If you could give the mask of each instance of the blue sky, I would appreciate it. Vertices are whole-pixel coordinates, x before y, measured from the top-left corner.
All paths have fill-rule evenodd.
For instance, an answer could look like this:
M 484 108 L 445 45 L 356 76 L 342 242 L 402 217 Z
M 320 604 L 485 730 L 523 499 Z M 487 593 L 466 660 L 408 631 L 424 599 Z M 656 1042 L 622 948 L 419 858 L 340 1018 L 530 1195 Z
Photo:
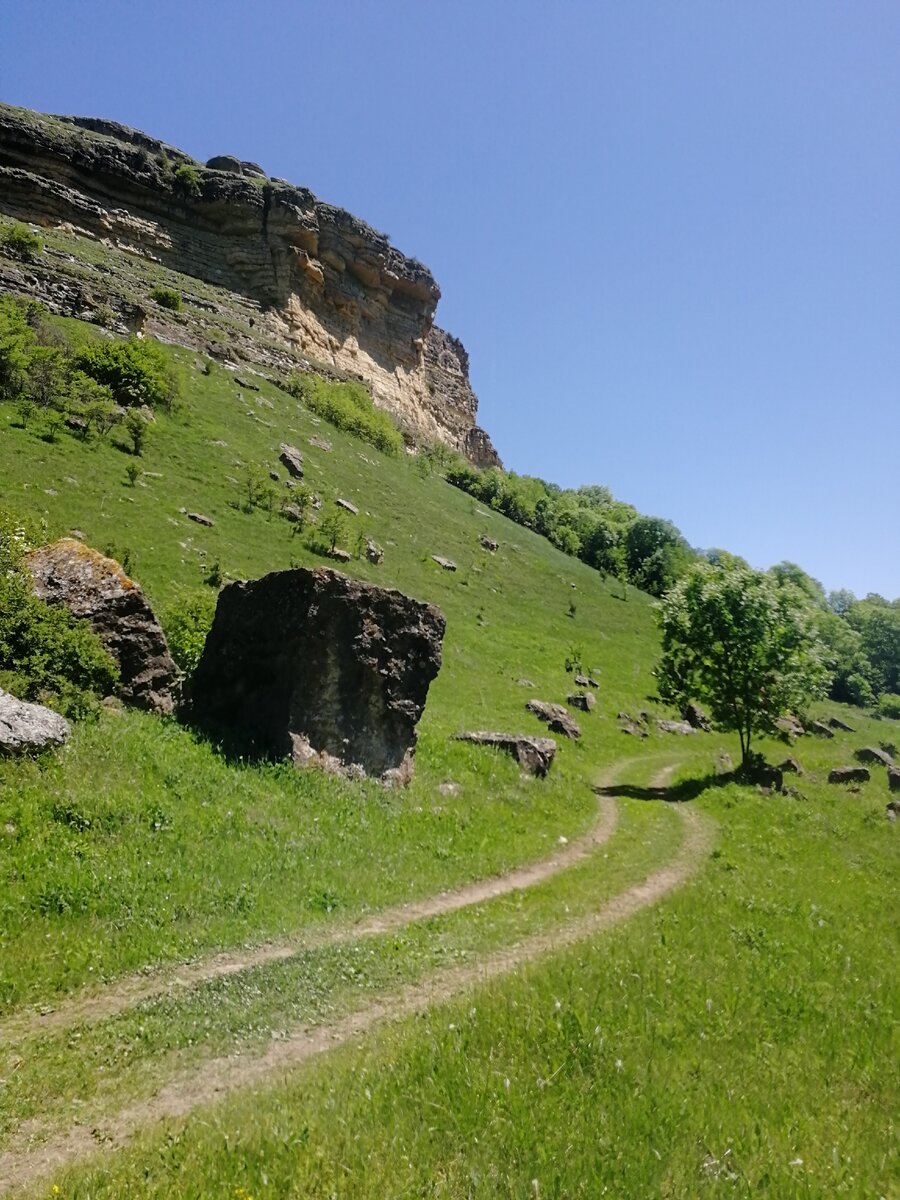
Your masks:
M 900 5 L 894 0 L 753 0 L 547 2 L 363 0 L 267 0 L 155 0 L 150 6 L 95 0 L 33 0 L 5 7 L 0 53 L 0 99 L 47 111 L 109 116 L 144 129 L 203 159 L 221 152 L 248 158 L 358 214 L 432 268 L 444 292 L 437 320 L 466 342 L 484 423 L 509 468 L 570 485 L 600 481 L 643 511 L 673 519 L 694 546 L 728 548 L 760 567 L 791 558 L 830 587 L 900 596 Z

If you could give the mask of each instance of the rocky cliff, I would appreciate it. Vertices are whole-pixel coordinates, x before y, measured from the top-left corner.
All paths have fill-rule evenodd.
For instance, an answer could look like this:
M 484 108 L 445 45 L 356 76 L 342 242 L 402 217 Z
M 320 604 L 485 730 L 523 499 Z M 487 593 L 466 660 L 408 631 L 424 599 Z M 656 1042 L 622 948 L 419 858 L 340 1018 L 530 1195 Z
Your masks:
M 259 166 L 222 155 L 200 165 L 178 150 L 140 132 L 107 120 L 49 116 L 0 104 L 0 212 L 71 236 L 73 246 L 57 241 L 27 271 L 0 262 L 0 286 L 31 290 L 57 311 L 82 316 L 97 306 L 97 293 L 129 326 L 194 345 L 208 338 L 210 352 L 280 370 L 323 367 L 367 381 L 377 404 L 391 412 L 414 438 L 447 442 L 480 466 L 500 462 L 487 434 L 475 424 L 477 401 L 468 380 L 468 357 L 461 342 L 433 325 L 440 289 L 427 267 L 394 249 L 386 238 L 349 213 L 322 202 L 308 190 L 266 177 Z M 140 262 L 209 286 L 186 289 L 187 311 L 177 316 L 145 303 L 129 265 Z M 106 256 L 78 255 L 77 246 L 93 242 L 105 247 Z

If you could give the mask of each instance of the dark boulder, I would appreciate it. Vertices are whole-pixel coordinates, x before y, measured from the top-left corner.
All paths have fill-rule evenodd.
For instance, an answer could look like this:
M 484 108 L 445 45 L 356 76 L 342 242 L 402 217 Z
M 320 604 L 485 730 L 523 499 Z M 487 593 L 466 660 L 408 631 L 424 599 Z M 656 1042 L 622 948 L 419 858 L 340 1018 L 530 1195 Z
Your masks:
M 552 764 L 557 747 L 555 742 L 550 738 L 482 731 L 474 731 L 457 734 L 457 740 L 498 748 L 512 755 L 526 772 L 541 777 L 546 776 Z
M 169 651 L 164 634 L 139 585 L 126 575 L 119 563 L 73 539 L 66 538 L 30 553 L 27 560 L 35 594 L 47 603 L 64 605 L 75 617 L 86 619 L 118 666 L 120 674 L 118 696 L 132 706 L 160 713 L 170 713 L 174 708 L 178 671 Z
M 888 768 L 888 783 L 890 791 L 900 791 L 900 768 L 894 767 Z
M 63 745 L 69 737 L 70 727 L 63 717 L 42 705 L 23 702 L 0 688 L 0 756 L 36 753 Z
M 690 703 L 685 706 L 682 715 L 684 720 L 688 722 L 693 729 L 706 732 L 710 732 L 712 727 L 709 717 L 700 706 L 694 703 Z
M 870 773 L 868 769 L 864 767 L 845 766 L 840 768 L 835 768 L 830 771 L 828 777 L 828 782 L 838 784 L 863 783 L 870 781 Z
M 589 712 L 593 710 L 596 704 L 596 698 L 591 692 L 586 693 L 578 693 L 570 694 L 567 698 L 567 703 L 574 708 Z
M 857 761 L 864 763 L 871 763 L 889 768 L 894 765 L 892 756 L 885 751 L 876 747 L 866 747 L 857 750 L 854 755 Z
M 298 479 L 302 479 L 304 474 L 303 463 L 303 457 L 300 451 L 296 447 L 286 443 L 281 443 L 279 449 L 279 460 L 292 477 Z
M 222 737 L 244 753 L 276 758 L 291 757 L 297 765 L 315 764 L 330 770 L 380 777 L 384 782 L 406 782 L 412 774 L 417 724 L 425 704 L 429 686 L 439 670 L 445 622 L 440 610 L 394 591 L 352 579 L 335 570 L 298 568 L 227 586 L 220 592 L 215 618 L 191 686 L 191 714 L 198 725 Z
M 830 728 L 845 732 L 854 732 L 854 729 L 841 719 L 832 715 L 827 722 Z
M 801 775 L 804 773 L 801 765 L 795 758 L 787 757 L 782 763 L 778 764 L 778 769 L 784 773 L 791 773 Z
M 827 725 L 821 722 L 813 721 L 807 727 L 807 732 L 816 736 L 830 739 L 834 737 L 832 729 Z
M 541 720 L 548 724 L 550 730 L 564 735 L 572 739 L 581 738 L 581 731 L 578 725 L 562 705 L 535 700 L 526 701 L 526 709 Z

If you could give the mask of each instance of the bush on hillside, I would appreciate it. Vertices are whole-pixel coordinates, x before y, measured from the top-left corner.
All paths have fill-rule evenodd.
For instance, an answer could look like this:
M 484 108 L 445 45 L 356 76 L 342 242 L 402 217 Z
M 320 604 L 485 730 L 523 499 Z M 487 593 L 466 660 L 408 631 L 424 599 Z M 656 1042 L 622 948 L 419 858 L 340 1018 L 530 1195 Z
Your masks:
M 367 442 L 387 454 L 396 455 L 403 449 L 403 438 L 387 414 L 375 408 L 370 394 L 360 382 L 335 382 L 299 373 L 292 376 L 288 383 L 288 390 L 310 410 L 335 426 Z
M 155 286 L 149 293 L 150 298 L 162 307 L 168 310 L 176 312 L 181 311 L 183 304 L 182 297 L 180 293 L 174 289 L 161 286 Z
M 163 350 L 157 343 L 132 337 L 126 341 L 104 341 L 87 344 L 74 355 L 73 365 L 98 382 L 109 388 L 116 403 L 126 407 L 146 406 L 171 409 L 178 397 L 178 380 Z
M 170 650 L 178 666 L 188 675 L 194 671 L 201 657 L 207 636 L 212 625 L 216 607 L 216 598 L 208 593 L 182 594 L 163 617 L 163 625 Z
M 880 697 L 878 703 L 878 711 L 880 715 L 887 718 L 900 720 L 900 695 L 891 693 L 883 693 Z
M 0 250 L 9 257 L 25 262 L 31 262 L 43 251 L 43 244 L 41 238 L 22 223 L 17 222 L 0 231 Z
M 174 170 L 173 181 L 173 187 L 178 194 L 186 198 L 198 198 L 202 191 L 202 181 L 199 169 L 190 163 L 182 163 Z
M 112 691 L 118 678 L 116 665 L 86 622 L 76 620 L 62 607 L 48 605 L 33 595 L 22 566 L 24 556 L 31 547 L 34 529 L 4 510 L 0 515 L 0 686 L 24 700 L 48 702 L 73 718 L 85 717 L 95 706 L 97 698 Z

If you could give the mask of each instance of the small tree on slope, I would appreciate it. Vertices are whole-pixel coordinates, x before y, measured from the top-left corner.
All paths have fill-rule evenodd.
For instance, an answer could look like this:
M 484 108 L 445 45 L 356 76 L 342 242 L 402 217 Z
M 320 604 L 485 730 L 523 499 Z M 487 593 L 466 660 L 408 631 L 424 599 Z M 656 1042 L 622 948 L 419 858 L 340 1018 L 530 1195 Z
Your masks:
M 715 723 L 722 729 L 739 732 L 743 766 L 749 765 L 751 741 L 756 734 L 772 732 L 779 715 L 802 706 L 823 691 L 827 678 L 821 647 L 813 630 L 806 599 L 795 587 L 778 585 L 772 577 L 733 562 L 699 563 L 665 596 L 658 609 L 664 653 L 657 669 L 660 697 L 680 706 L 692 699 L 706 704 Z

